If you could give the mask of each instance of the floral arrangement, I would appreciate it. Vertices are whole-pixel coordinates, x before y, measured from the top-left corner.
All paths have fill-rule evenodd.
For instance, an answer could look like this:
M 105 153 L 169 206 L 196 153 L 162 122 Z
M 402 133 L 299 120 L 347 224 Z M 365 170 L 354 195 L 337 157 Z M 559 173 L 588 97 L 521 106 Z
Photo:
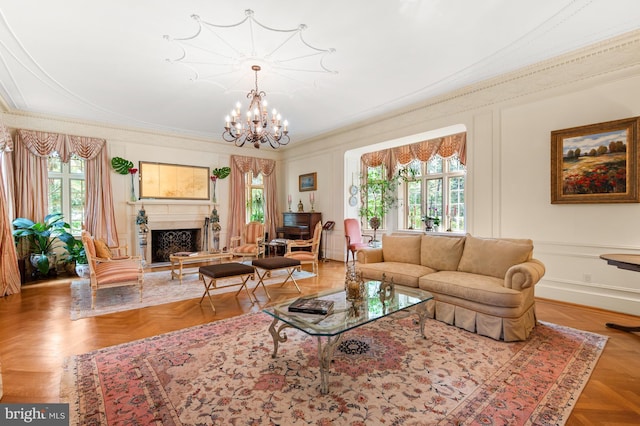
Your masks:
M 123 175 L 130 174 L 133 169 L 134 165 L 131 161 L 124 159 L 120 157 L 113 157 L 111 161 L 112 168 L 118 173 Z M 137 169 L 136 170 L 137 173 Z
M 223 179 L 229 176 L 231 169 L 230 167 L 223 167 L 221 168 L 216 168 L 212 169 L 212 174 L 210 178 L 213 184 L 213 195 L 212 200 L 215 204 L 217 200 L 216 197 L 216 183 L 218 179 Z
M 231 171 L 230 167 L 223 167 L 221 168 L 216 168 L 212 169 L 211 181 L 215 183 L 218 179 L 223 179 L 229 176 L 229 175 Z
M 440 219 L 438 215 L 438 208 L 430 207 L 429 210 L 429 214 L 422 217 L 421 219 L 424 223 L 425 222 L 431 221 L 435 226 L 439 226 L 440 222 Z

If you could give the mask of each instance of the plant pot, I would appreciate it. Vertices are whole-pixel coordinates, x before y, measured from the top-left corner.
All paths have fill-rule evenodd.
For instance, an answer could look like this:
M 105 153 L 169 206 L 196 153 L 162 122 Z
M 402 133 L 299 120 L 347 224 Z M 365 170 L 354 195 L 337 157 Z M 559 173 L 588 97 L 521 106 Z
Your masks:
M 82 278 L 89 278 L 90 274 L 90 269 L 88 264 L 80 264 L 76 263 L 75 270 L 77 275 Z
M 425 230 L 428 231 L 433 231 L 434 229 L 434 223 L 433 219 L 427 219 L 425 222 Z
M 30 256 L 30 261 L 33 267 L 43 276 L 47 276 L 52 267 L 55 271 L 56 259 L 56 254 L 32 253 Z

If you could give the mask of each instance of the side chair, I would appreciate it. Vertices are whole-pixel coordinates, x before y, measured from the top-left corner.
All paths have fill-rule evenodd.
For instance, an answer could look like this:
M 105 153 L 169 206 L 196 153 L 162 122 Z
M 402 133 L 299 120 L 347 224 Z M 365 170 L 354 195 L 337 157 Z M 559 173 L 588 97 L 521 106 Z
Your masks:
M 319 220 L 315 226 L 312 239 L 306 240 L 289 240 L 287 246 L 287 251 L 284 256 L 284 257 L 301 261 L 301 265 L 308 264 L 312 264 L 313 273 L 318 274 L 318 262 L 320 243 L 322 232 L 322 224 Z

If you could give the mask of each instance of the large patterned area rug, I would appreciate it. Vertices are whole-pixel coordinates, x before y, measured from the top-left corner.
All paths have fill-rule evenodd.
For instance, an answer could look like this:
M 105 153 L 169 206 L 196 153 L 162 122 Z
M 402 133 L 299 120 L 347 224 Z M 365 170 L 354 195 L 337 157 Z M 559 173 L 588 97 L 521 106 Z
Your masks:
M 140 302 L 138 287 L 115 287 L 98 290 L 96 298 L 96 309 L 91 310 L 91 290 L 88 278 L 71 281 L 71 304 L 70 315 L 72 320 L 157 305 L 184 300 L 200 298 L 204 291 L 204 286 L 197 273 L 184 275 L 182 285 L 178 279 L 171 280 L 171 271 L 162 271 L 158 272 L 145 273 L 144 277 L 143 294 L 142 302 Z M 213 295 L 231 291 L 236 292 L 240 289 L 240 285 L 232 286 L 226 284 L 240 282 L 238 278 L 218 280 L 218 288 L 212 291 Z M 267 286 L 283 282 L 287 272 L 283 270 L 272 271 L 272 277 L 264 280 Z M 312 272 L 301 270 L 293 273 L 296 280 L 316 276 Z M 249 280 L 248 285 L 252 291 L 258 280 L 253 281 Z M 197 268 L 190 268 L 187 272 L 197 271 Z M 286 285 L 293 288 L 293 284 L 289 281 Z M 261 289 L 255 294 L 260 294 Z
M 541 322 L 527 342 L 500 343 L 433 320 L 428 321 L 425 330 L 426 340 L 420 337 L 412 317 L 393 315 L 350 331 L 336 350 L 329 380 L 329 395 L 320 394 L 316 339 L 294 329 L 287 329 L 287 341 L 280 344 L 277 358 L 272 359 L 273 342 L 268 330 L 272 318 L 263 313 L 254 313 L 75 356 L 66 360 L 61 388 L 61 401 L 70 403 L 71 424 L 130 425 L 206 425 L 229 424 L 274 425 L 339 424 L 358 425 L 509 424 L 564 425 L 606 343 L 607 337 Z

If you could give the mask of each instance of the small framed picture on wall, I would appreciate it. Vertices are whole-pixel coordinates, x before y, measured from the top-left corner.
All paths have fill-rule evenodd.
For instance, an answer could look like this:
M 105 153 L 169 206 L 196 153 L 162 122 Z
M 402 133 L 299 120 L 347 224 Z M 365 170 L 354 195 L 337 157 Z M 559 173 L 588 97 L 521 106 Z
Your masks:
M 309 191 L 313 191 L 317 190 L 317 172 L 299 175 L 299 192 Z

